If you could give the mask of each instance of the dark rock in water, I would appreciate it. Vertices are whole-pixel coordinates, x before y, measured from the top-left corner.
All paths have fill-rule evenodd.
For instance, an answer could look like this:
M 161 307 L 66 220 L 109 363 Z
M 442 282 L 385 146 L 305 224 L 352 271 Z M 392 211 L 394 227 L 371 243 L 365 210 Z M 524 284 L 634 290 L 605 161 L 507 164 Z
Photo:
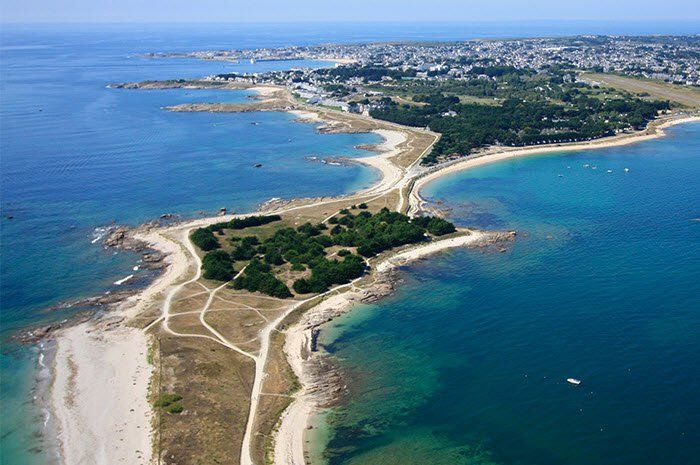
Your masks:
M 129 228 L 122 226 L 116 228 L 106 237 L 104 242 L 105 246 L 110 247 L 114 247 L 121 246 L 126 237 L 126 234 Z
M 131 228 L 124 226 L 117 226 L 107 235 L 104 241 L 105 247 L 114 247 L 137 252 L 141 252 L 147 248 L 147 244 L 135 238 L 130 234 Z M 146 224 L 145 227 L 153 227 L 158 225 L 158 222 Z
M 45 337 L 50 333 L 61 326 L 59 325 L 46 325 L 48 326 L 41 327 L 28 332 L 27 333 L 28 336 L 38 339 L 41 339 Z
M 318 349 L 318 338 L 320 334 L 320 329 L 316 328 L 313 328 L 311 332 L 310 350 L 315 353 Z
M 255 168 L 259 168 L 263 166 L 262 164 L 258 163 L 257 162 L 254 166 Z
M 164 261 L 165 255 L 159 252 L 151 252 L 142 254 L 142 259 L 144 263 L 142 266 L 145 269 L 153 270 L 160 269 L 164 268 L 166 265 Z
M 13 219 L 13 216 L 8 214 L 7 216 L 6 214 L 6 219 L 10 220 Z

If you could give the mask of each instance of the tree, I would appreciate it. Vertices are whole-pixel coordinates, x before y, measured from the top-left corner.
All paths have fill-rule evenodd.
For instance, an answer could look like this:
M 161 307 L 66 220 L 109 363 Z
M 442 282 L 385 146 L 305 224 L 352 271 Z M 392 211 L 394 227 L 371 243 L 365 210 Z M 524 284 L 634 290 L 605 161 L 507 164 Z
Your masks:
M 205 279 L 209 279 L 221 281 L 229 281 L 233 276 L 234 271 L 230 256 L 224 250 L 216 250 L 206 254 L 202 260 L 203 276 Z
M 204 251 L 208 251 L 220 248 L 219 242 L 213 234 L 211 230 L 203 228 L 198 228 L 190 234 L 190 240 L 199 248 Z
M 264 263 L 257 259 L 252 259 L 245 269 L 243 275 L 234 280 L 233 287 L 237 289 L 246 289 L 252 292 L 260 292 L 274 297 L 283 298 L 291 297 L 291 293 L 286 285 L 271 273 L 271 269 L 269 264 Z

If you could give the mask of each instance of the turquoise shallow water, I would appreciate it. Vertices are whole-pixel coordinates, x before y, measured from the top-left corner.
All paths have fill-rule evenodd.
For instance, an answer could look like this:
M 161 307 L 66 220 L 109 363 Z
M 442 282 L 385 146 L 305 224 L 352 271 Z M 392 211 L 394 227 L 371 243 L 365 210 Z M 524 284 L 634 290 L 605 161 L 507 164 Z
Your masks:
M 520 234 L 512 249 L 505 254 L 458 250 L 405 269 L 405 283 L 397 294 L 374 305 L 362 306 L 336 322 L 322 338 L 326 348 L 346 371 L 352 390 L 348 401 L 328 415 L 332 437 L 324 454 L 330 464 L 621 464 L 698 463 L 700 451 L 700 253 L 700 123 L 672 127 L 667 138 L 630 146 L 508 161 L 445 177 L 427 186 L 426 195 L 452 207 L 451 218 L 463 225 L 518 230 Z M 578 388 L 565 383 L 567 376 L 584 380 Z

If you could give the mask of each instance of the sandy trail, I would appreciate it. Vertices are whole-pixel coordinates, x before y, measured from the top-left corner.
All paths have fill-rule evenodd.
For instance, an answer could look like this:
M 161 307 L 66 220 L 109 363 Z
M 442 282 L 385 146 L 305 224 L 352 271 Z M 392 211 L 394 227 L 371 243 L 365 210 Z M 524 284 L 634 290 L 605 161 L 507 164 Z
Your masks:
M 356 299 L 350 291 L 325 301 L 306 312 L 298 324 L 288 330 L 286 337 L 285 350 L 289 363 L 302 385 L 302 390 L 298 393 L 293 402 L 283 413 L 274 440 L 274 465 L 306 465 L 305 454 L 305 435 L 310 419 L 316 409 L 312 395 L 307 391 L 312 382 L 309 375 L 304 368 L 306 354 L 310 353 L 310 321 L 329 310 L 350 307 Z M 584 144 L 528 148 L 494 153 L 480 157 L 464 159 L 450 165 L 441 167 L 431 172 L 422 172 L 414 169 L 416 164 L 409 168 L 395 185 L 403 186 L 411 180 L 416 180 L 408 196 L 409 214 L 416 213 L 421 210 L 425 202 L 420 194 L 421 189 L 433 180 L 448 174 L 509 159 L 540 154 L 581 150 L 619 146 L 656 138 L 665 135 L 663 129 L 676 124 L 700 120 L 697 116 L 671 120 L 658 126 L 653 133 Z M 473 245 L 485 239 L 484 233 L 476 232 L 469 236 L 464 236 L 438 241 L 402 252 L 376 265 L 377 273 L 384 273 L 395 267 L 450 248 Z M 398 207 L 402 208 L 402 196 Z
M 105 319 L 83 323 L 61 331 L 58 335 L 51 398 L 64 462 L 68 464 L 112 465 L 118 463 L 145 464 L 151 462 L 151 408 L 147 401 L 147 391 L 153 368 L 147 363 L 148 330 L 161 323 L 169 331 L 168 321 L 173 299 L 186 284 L 197 281 L 201 275 L 201 262 L 188 238 L 189 230 L 235 217 L 230 215 L 196 220 L 173 228 L 151 232 L 140 236 L 154 248 L 166 254 L 168 266 L 162 276 L 141 293 L 127 300 Z M 382 180 L 367 191 L 344 197 L 348 201 L 374 194 L 379 197 L 419 177 L 406 200 L 414 212 L 422 200 L 417 192 L 429 181 L 450 172 L 513 157 L 543 152 L 586 149 L 594 146 L 540 148 L 536 150 L 504 153 L 496 156 L 467 160 L 423 177 L 412 167 L 405 171 L 390 162 L 406 136 L 397 126 L 397 130 L 376 131 L 386 139 L 380 146 L 380 153 L 363 160 L 381 171 Z M 282 426 L 275 442 L 275 463 L 303 463 L 303 431 L 312 408 L 301 394 L 283 415 Z M 249 354 L 214 331 L 208 337 L 255 360 L 255 378 L 242 453 L 242 465 L 253 465 L 250 453 L 252 429 L 268 356 L 270 334 L 288 312 L 268 324 L 261 333 L 261 349 L 258 355 Z M 124 327 L 119 322 L 139 315 L 157 298 L 164 295 L 162 314 L 144 330 Z M 337 198 L 281 209 L 280 213 L 337 202 Z M 305 336 L 292 331 L 289 335 L 289 347 L 303 347 L 306 342 Z M 289 361 L 303 381 L 303 368 L 292 354 Z M 275 88 L 268 90 L 256 89 L 264 96 L 271 94 Z M 206 305 L 199 315 L 205 325 Z M 309 112 L 298 116 L 309 118 L 319 116 Z M 209 304 L 215 295 L 216 290 L 209 290 Z M 643 136 L 627 143 L 655 136 Z M 399 206 L 403 205 L 405 199 L 401 196 Z M 406 255 L 405 260 L 417 258 Z M 193 273 L 191 278 L 185 279 L 188 273 Z

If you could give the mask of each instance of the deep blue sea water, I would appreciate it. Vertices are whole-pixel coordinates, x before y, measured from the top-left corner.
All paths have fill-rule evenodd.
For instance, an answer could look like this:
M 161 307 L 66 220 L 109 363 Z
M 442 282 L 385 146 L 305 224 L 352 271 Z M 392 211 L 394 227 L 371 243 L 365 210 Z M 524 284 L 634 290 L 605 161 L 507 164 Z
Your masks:
M 332 435 L 324 457 L 332 464 L 367 464 L 640 465 L 699 463 L 700 449 L 700 139 L 700 123 L 673 127 L 666 138 L 629 146 L 506 161 L 446 177 L 426 186 L 426 196 L 452 207 L 451 216 L 458 224 L 494 229 L 516 229 L 520 236 L 507 254 L 455 251 L 405 269 L 406 282 L 393 297 L 354 310 L 331 326 L 322 341 L 350 378 L 351 394 L 348 402 L 327 415 Z M 578 377 L 584 382 L 576 388 L 564 379 Z
M 268 62 L 229 64 L 180 59 L 154 60 L 139 56 L 144 53 L 385 40 L 454 40 L 471 38 L 558 35 L 582 33 L 697 33 L 697 25 L 689 22 L 657 23 L 534 22 L 530 23 L 415 24 L 381 23 L 364 24 L 232 25 L 42 25 L 3 25 L 0 29 L 0 118 L 1 234 L 0 337 L 3 342 L 0 371 L 3 414 L 0 423 L 0 461 L 4 463 L 46 463 L 40 435 L 44 415 L 31 404 L 31 388 L 35 380 L 36 351 L 8 344 L 5 338 L 17 330 L 40 321 L 62 318 L 67 313 L 44 310 L 52 304 L 105 291 L 116 280 L 130 274 L 136 258 L 129 254 L 112 254 L 91 243 L 94 228 L 112 221 L 137 225 L 167 212 L 190 216 L 224 206 L 245 212 L 268 198 L 332 194 L 353 191 L 372 182 L 375 173 L 359 167 L 337 167 L 307 162 L 306 155 L 362 156 L 353 145 L 377 141 L 373 135 L 319 135 L 311 125 L 294 123 L 289 115 L 278 113 L 229 115 L 168 113 L 160 107 L 190 101 L 245 101 L 247 92 L 187 91 L 130 91 L 105 88 L 113 82 L 201 76 L 224 71 L 260 71 L 298 66 L 324 66 L 328 63 L 292 62 Z M 486 197 L 480 210 L 463 221 L 503 221 Z M 263 163 L 263 168 L 253 169 L 253 163 Z

